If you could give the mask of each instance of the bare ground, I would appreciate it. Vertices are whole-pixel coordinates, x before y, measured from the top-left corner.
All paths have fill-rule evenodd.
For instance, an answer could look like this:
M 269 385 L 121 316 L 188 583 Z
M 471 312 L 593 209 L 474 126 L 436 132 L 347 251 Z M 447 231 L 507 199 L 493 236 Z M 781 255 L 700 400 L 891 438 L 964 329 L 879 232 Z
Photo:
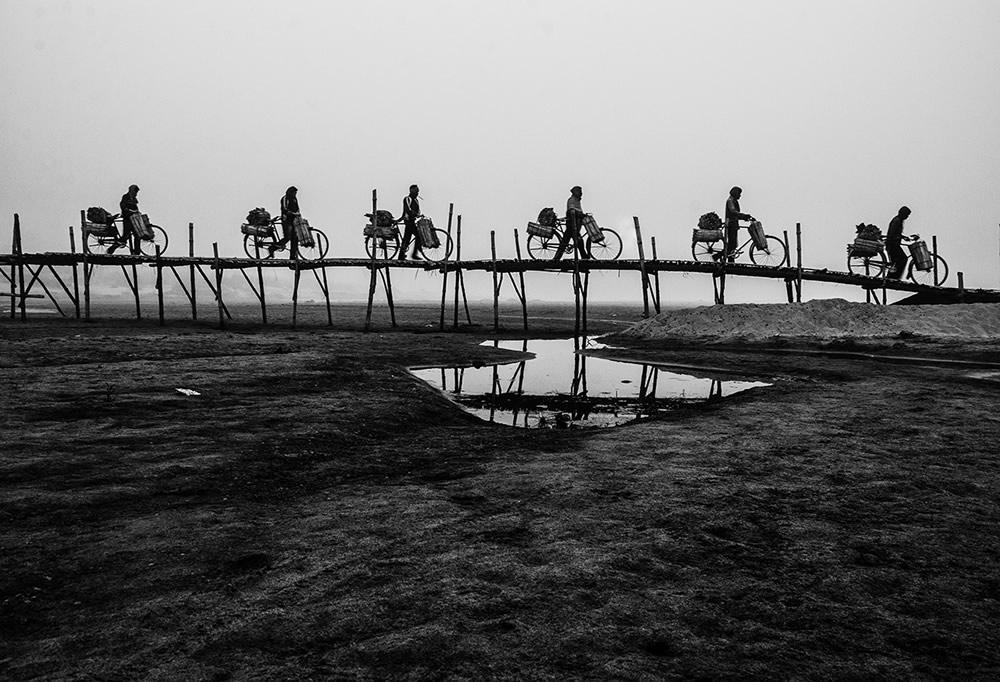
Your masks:
M 325 310 L 312 310 L 305 329 L 240 323 L 218 331 L 211 324 L 60 320 L 0 321 L 0 426 L 0 678 L 60 680 L 587 679 L 995 679 L 1000 676 L 999 415 L 1000 346 L 916 337 L 809 342 L 674 338 L 620 340 L 634 358 L 711 368 L 705 374 L 763 378 L 774 385 L 617 429 L 524 431 L 479 422 L 405 371 L 414 362 L 492 362 L 505 353 L 478 345 L 490 332 L 488 325 L 439 334 L 433 308 L 405 308 L 394 331 L 379 310 L 375 333 L 360 333 L 364 309 L 337 306 L 334 326 L 325 328 Z M 533 336 L 572 330 L 572 310 L 533 306 Z M 614 331 L 639 318 L 635 309 L 593 309 L 591 331 Z M 517 335 L 518 319 L 503 318 L 507 335 Z

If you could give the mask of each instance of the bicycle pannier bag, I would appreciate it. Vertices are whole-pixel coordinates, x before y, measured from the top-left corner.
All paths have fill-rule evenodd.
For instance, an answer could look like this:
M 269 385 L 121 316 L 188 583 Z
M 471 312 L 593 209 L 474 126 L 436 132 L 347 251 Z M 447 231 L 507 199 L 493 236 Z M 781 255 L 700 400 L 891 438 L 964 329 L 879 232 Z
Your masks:
M 597 243 L 601 243 L 604 241 L 604 237 L 603 233 L 598 226 L 595 219 L 588 213 L 583 219 L 582 223 L 591 241 Z
M 242 233 L 246 235 L 250 235 L 258 237 L 266 237 L 271 235 L 272 229 L 270 225 L 256 225 L 245 223 L 241 226 Z
M 363 234 L 367 237 L 375 236 L 380 239 L 391 239 L 393 236 L 395 231 L 394 227 L 390 225 L 388 226 L 379 225 L 374 227 L 370 222 L 364 226 Z
M 264 208 L 257 207 L 250 211 L 247 216 L 247 223 L 251 226 L 267 226 L 271 219 L 270 213 Z
M 700 216 L 698 223 L 698 229 L 705 231 L 710 230 L 717 230 L 721 231 L 723 228 L 723 224 L 721 219 L 717 213 L 713 212 L 709 212 Z
M 97 223 L 106 224 L 111 215 L 106 210 L 101 207 L 89 207 L 86 212 L 86 217 L 90 222 Z
M 296 217 L 293 225 L 294 233 L 300 247 L 311 248 L 315 246 L 314 239 L 307 220 L 300 217 Z
M 707 242 L 709 243 L 723 240 L 723 234 L 721 229 L 699 229 L 695 228 L 693 231 L 692 242 Z
M 749 226 L 750 234 L 756 248 L 767 250 L 767 245 L 766 236 L 762 224 L 758 221 L 752 221 Z
M 528 222 L 526 229 L 527 234 L 545 239 L 552 238 L 554 231 L 554 227 L 532 222 Z
M 130 218 L 134 234 L 143 240 L 151 240 L 154 236 L 147 214 L 132 213 Z
M 930 253 L 924 240 L 917 240 L 908 245 L 913 263 L 915 268 L 922 271 L 929 271 L 933 269 L 933 261 Z
M 544 227 L 555 227 L 557 223 L 557 215 L 552 207 L 546 207 L 541 210 L 538 216 L 537 221 L 538 224 Z
M 418 220 L 416 224 L 421 246 L 425 248 L 435 249 L 440 247 L 440 242 L 434 229 L 432 221 L 425 217 Z
M 882 244 L 877 240 L 864 239 L 858 236 L 854 241 L 851 247 L 851 251 L 852 255 L 863 257 L 870 257 L 876 255 L 882 248 Z

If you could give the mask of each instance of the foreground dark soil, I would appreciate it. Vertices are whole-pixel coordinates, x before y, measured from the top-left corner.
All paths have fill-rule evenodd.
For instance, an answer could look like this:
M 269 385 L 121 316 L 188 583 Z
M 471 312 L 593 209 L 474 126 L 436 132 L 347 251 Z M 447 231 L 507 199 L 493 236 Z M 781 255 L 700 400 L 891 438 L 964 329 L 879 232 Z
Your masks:
M 491 336 L 492 309 L 473 310 L 482 325 L 441 333 L 434 308 L 403 307 L 395 330 L 378 309 L 373 333 L 363 334 L 364 306 L 337 306 L 327 327 L 325 308 L 306 308 L 295 331 L 286 312 L 271 325 L 134 321 L 0 320 L 0 679 L 31 680 L 620 679 L 1000 679 L 1000 465 L 998 461 L 1000 348 L 910 338 L 867 343 L 742 345 L 664 340 L 615 351 L 648 361 L 701 367 L 696 374 L 758 378 L 774 385 L 611 430 L 518 430 L 478 421 L 405 371 L 409 365 L 490 363 L 511 355 L 478 343 Z M 573 331 L 572 309 L 534 305 L 532 336 Z M 590 331 L 612 331 L 638 318 L 638 310 L 597 306 L 590 311 Z M 517 336 L 520 318 L 503 317 L 504 335 Z

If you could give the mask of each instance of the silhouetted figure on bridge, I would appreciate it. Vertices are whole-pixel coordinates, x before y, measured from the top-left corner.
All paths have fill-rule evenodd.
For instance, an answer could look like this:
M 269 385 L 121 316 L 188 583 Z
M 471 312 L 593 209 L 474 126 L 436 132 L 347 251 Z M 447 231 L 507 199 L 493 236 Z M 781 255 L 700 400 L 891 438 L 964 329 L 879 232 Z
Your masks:
M 591 258 L 585 248 L 580 233 L 585 215 L 582 210 L 581 201 L 583 192 L 581 186 L 574 186 L 571 190 L 571 194 L 567 201 L 566 217 L 563 236 L 553 258 L 554 262 L 560 260 L 572 239 L 580 258 Z
M 885 242 L 891 265 L 887 278 L 896 279 L 901 279 L 907 260 L 907 255 L 901 246 L 901 242 L 909 239 L 903 234 L 904 222 L 912 212 L 906 205 L 899 209 L 897 215 L 890 221 L 887 231 Z
M 729 262 L 733 262 L 734 258 L 731 253 L 738 247 L 738 238 L 739 220 L 753 221 L 753 216 L 741 212 L 739 201 L 742 194 L 742 188 L 735 186 L 731 188 L 729 196 L 726 203 L 725 216 L 725 247 L 724 254 Z

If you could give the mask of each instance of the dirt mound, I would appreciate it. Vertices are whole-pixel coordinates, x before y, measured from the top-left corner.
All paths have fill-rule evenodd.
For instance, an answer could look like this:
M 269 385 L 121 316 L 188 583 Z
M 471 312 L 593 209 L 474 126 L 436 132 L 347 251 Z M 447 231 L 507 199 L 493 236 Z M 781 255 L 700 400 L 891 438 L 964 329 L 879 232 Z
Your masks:
M 911 335 L 946 339 L 1000 339 L 1000 304 L 929 305 L 919 306 L 884 306 L 851 302 L 841 299 L 812 300 L 801 304 L 730 304 L 669 311 L 638 323 L 622 332 L 623 336 L 650 339 L 673 337 L 700 337 L 741 338 L 754 340 L 778 337 L 806 337 L 814 339 L 851 338 L 885 338 Z

